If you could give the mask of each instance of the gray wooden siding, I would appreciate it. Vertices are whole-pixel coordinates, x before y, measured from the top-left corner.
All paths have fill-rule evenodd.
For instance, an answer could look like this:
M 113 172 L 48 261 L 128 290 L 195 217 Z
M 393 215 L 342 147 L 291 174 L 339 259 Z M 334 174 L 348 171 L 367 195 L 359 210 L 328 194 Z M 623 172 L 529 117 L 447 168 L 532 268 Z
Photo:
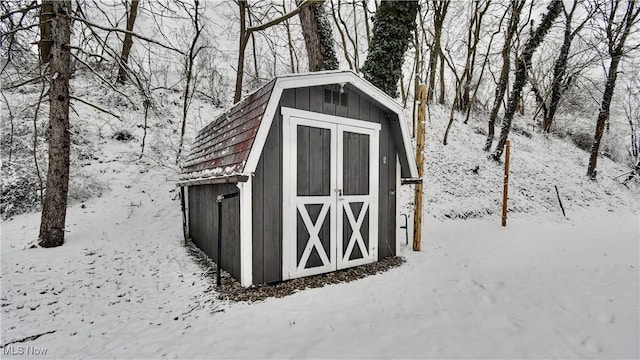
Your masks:
M 214 185 L 199 185 L 189 187 L 188 195 L 189 207 L 189 227 L 192 240 L 202 251 L 215 261 L 217 257 L 218 225 L 218 212 L 216 199 L 218 195 L 233 193 L 239 191 L 236 186 L 228 184 L 218 184 Z M 230 273 L 236 280 L 240 281 L 240 206 L 239 197 L 223 200 L 222 207 L 223 216 L 222 235 L 222 269 Z
M 340 89 L 339 85 L 288 89 L 284 91 L 256 170 L 252 185 L 253 247 L 252 255 L 253 261 L 253 283 L 272 283 L 282 280 L 282 127 L 281 106 L 374 122 L 381 124 L 380 141 L 380 157 L 379 212 L 379 232 L 378 236 L 379 246 L 379 258 L 395 255 L 395 207 L 396 141 L 400 147 L 402 143 L 391 133 L 390 118 L 393 114 L 388 113 L 369 97 L 347 84 L 343 89 L 347 102 L 346 106 L 325 102 L 325 89 L 339 93 Z
M 378 256 L 380 259 L 396 255 L 395 239 L 396 235 L 396 157 L 397 153 L 394 140 L 391 134 L 389 121 L 381 121 L 379 172 L 380 179 L 379 188 L 379 211 Z

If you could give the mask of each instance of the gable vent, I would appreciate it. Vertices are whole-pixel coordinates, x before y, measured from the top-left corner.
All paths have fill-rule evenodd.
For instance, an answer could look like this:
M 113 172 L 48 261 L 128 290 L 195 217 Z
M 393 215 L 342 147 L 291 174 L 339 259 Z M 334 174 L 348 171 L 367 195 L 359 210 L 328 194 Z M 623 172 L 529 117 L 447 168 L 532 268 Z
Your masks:
M 324 92 L 324 102 L 328 104 L 333 104 L 333 105 L 346 107 L 348 104 L 348 98 L 347 93 L 329 89 L 325 89 Z

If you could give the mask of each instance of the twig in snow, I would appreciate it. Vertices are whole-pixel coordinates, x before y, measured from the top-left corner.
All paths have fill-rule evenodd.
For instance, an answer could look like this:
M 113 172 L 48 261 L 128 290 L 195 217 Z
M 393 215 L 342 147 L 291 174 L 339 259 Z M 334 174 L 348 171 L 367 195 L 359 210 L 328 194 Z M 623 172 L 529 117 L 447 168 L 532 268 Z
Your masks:
M 192 308 L 188 311 L 184 313 L 180 314 L 182 315 L 186 315 L 190 313 L 196 309 L 200 307 L 200 302 L 197 302 L 197 305 Z
M 20 339 L 12 341 L 9 342 L 0 346 L 0 348 L 3 348 L 11 344 L 17 343 L 21 343 L 35 340 L 44 335 L 51 334 L 57 332 L 57 330 L 52 330 L 50 331 L 30 336 Z
M 566 215 L 565 210 L 561 201 L 560 195 L 559 194 L 558 187 L 555 185 L 554 185 L 558 201 L 564 217 L 566 217 Z

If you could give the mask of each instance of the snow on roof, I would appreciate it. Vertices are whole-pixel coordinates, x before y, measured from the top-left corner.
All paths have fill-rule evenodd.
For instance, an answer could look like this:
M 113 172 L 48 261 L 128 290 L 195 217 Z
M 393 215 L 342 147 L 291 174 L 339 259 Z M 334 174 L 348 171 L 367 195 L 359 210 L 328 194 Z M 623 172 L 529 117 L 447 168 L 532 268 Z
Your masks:
M 244 167 L 257 132 L 259 128 L 272 91 L 275 80 L 248 96 L 241 102 L 235 105 L 201 130 L 198 134 L 191 150 L 183 166 L 182 179 L 192 179 L 215 175 L 221 177 L 239 174 L 244 172 Z
M 405 118 L 404 110 L 399 103 L 351 70 L 330 70 L 310 73 L 299 73 L 280 76 L 275 78 L 263 87 L 250 94 L 241 102 L 235 105 L 200 131 L 184 164 L 180 180 L 185 181 L 215 177 L 225 177 L 248 174 L 256 170 L 255 169 L 283 90 L 287 88 L 333 84 L 351 83 L 388 109 L 398 115 L 400 131 L 403 145 L 398 148 L 402 153 L 400 157 L 403 168 L 409 169 L 406 174 L 415 179 L 418 175 L 417 169 Z

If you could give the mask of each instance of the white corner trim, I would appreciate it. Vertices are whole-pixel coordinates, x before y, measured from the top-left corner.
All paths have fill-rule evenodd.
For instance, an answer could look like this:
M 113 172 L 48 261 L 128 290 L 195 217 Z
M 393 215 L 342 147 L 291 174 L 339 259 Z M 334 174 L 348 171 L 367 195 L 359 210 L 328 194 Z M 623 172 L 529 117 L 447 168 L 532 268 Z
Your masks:
M 395 232 L 396 238 L 395 245 L 395 250 L 396 256 L 400 256 L 400 252 L 401 240 L 402 238 L 400 229 L 401 223 L 401 215 L 400 209 L 399 194 L 401 183 L 401 176 L 400 161 L 398 156 L 396 153 L 396 171 L 395 180 L 396 184 L 395 189 L 395 207 L 396 227 Z M 409 221 L 407 217 L 407 227 L 406 231 L 408 232 L 408 223 Z
M 297 235 L 291 233 L 288 221 L 292 221 L 291 214 L 292 202 L 292 198 L 290 190 L 293 185 L 289 175 L 291 171 L 292 159 L 290 152 L 283 149 L 282 172 L 283 170 L 282 185 L 282 194 L 283 198 L 282 211 L 282 280 L 287 280 L 291 279 L 291 263 L 290 259 L 292 251 L 290 249 L 291 245 L 284 239 L 291 239 Z M 283 147 L 291 143 L 291 119 L 288 114 L 283 113 L 283 122 L 282 131 Z
M 281 98 L 282 93 L 284 89 L 280 84 L 280 79 L 276 79 L 271 95 L 257 132 L 244 168 L 244 173 L 255 173 L 257 166 L 265 144 Z
M 251 176 L 247 182 L 237 184 L 240 192 L 240 276 L 240 281 L 242 286 L 245 287 L 251 286 L 253 282 L 252 277 L 252 178 Z
M 404 111 L 402 111 L 402 116 L 399 114 L 400 129 L 408 162 L 411 178 L 418 178 L 419 176 L 417 167 L 416 156 L 414 152 L 411 140 L 407 126 L 407 123 Z

